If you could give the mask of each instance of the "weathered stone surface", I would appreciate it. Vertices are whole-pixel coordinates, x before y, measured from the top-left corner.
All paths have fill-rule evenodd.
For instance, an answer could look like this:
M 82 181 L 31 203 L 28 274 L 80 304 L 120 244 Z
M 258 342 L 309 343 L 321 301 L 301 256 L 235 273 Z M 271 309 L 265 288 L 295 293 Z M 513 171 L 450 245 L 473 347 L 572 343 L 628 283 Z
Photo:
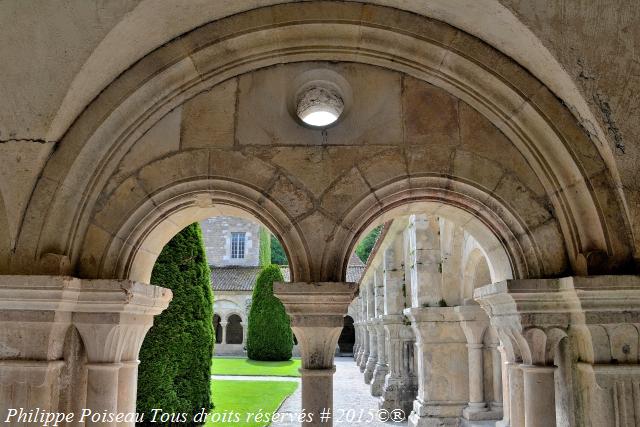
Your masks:
M 235 128 L 235 114 L 237 87 L 237 79 L 230 79 L 212 89 L 193 98 L 184 104 L 183 110 L 182 129 L 180 144 L 183 149 L 196 148 L 211 148 L 230 147 L 234 146 Z

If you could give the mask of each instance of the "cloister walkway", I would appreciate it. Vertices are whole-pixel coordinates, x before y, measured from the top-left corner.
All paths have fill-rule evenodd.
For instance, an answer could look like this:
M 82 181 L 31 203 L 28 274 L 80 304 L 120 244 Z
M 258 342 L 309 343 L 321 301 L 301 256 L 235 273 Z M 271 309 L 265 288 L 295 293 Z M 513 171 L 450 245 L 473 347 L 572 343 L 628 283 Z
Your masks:
M 407 427 L 407 421 L 397 422 L 381 422 L 377 420 L 370 421 L 371 417 L 377 414 L 378 406 L 378 398 L 371 395 L 368 385 L 364 384 L 363 377 L 352 357 L 335 357 L 336 372 L 334 378 L 334 426 L 388 427 L 392 426 Z M 285 400 L 278 412 L 280 413 L 298 415 L 301 411 L 301 388 L 299 387 L 294 394 Z M 271 425 L 275 427 L 300 427 L 299 422 L 278 422 Z

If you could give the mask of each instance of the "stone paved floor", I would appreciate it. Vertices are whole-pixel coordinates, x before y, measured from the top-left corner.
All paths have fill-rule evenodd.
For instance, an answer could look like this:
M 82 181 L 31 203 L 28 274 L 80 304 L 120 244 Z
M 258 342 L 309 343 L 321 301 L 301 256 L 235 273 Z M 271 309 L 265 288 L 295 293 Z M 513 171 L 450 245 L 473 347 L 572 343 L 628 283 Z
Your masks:
M 334 418 L 334 426 L 386 427 L 395 426 L 407 426 L 406 420 L 399 423 L 389 422 L 384 423 L 379 421 L 367 422 L 371 414 L 375 414 L 378 408 L 377 398 L 371 396 L 369 386 L 364 384 L 363 377 L 352 357 L 335 357 L 336 372 L 334 379 L 334 413 L 343 420 Z M 286 399 L 278 412 L 282 414 L 300 414 L 301 391 L 300 386 L 293 395 Z M 284 427 L 297 427 L 301 424 L 295 422 L 276 422 L 271 426 Z M 359 420 L 361 412 L 363 414 L 361 420 Z M 353 421 L 350 416 L 356 417 Z

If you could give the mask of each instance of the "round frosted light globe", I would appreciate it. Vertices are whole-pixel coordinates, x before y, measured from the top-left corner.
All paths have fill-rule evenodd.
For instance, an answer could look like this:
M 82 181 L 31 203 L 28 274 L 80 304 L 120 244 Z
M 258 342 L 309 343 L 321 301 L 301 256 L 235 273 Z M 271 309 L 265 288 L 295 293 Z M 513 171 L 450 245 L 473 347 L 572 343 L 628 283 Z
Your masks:
M 337 121 L 344 109 L 344 104 L 342 99 L 338 93 L 333 90 L 319 86 L 314 86 L 303 93 L 298 99 L 297 112 L 299 118 L 305 123 L 314 127 L 325 127 Z

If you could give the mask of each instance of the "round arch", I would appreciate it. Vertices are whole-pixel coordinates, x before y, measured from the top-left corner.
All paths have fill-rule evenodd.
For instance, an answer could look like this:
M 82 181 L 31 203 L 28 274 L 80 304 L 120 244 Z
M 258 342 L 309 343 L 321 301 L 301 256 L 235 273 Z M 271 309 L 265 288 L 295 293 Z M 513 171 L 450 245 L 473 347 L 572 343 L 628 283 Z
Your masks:
M 359 238 L 376 226 L 397 217 L 420 213 L 440 216 L 463 228 L 477 241 L 488 261 L 492 280 L 499 281 L 513 278 L 532 277 L 540 277 L 551 274 L 554 268 L 562 268 L 566 261 L 562 259 L 562 251 L 551 254 L 541 250 L 538 241 L 519 217 L 498 200 L 492 197 L 483 189 L 446 177 L 431 176 L 413 180 L 405 179 L 389 184 L 378 191 L 375 198 L 366 198 L 361 201 L 346 215 L 333 245 L 326 251 L 337 251 L 339 255 L 327 254 L 326 260 L 340 259 L 344 262 L 339 268 L 344 277 L 349 258 Z M 557 230 L 543 236 L 554 240 L 553 245 L 562 249 L 563 241 L 561 233 Z M 325 267 L 329 272 L 333 267 L 326 263 Z M 549 245 L 550 241 L 544 241 L 545 245 Z
M 87 277 L 117 277 L 149 283 L 153 266 L 161 250 L 172 237 L 189 224 L 217 215 L 247 217 L 255 220 L 271 230 L 282 243 L 287 256 L 291 263 L 290 267 L 292 278 L 309 277 L 307 251 L 303 241 L 297 230 L 289 225 L 289 220 L 280 207 L 255 190 L 237 183 L 211 178 L 192 177 L 153 193 L 152 198 L 141 198 L 141 203 L 128 206 L 121 203 L 109 204 L 90 227 L 85 239 L 80 266 L 81 275 Z M 114 235 L 108 239 L 99 239 L 97 234 L 103 231 L 104 225 L 100 223 L 100 218 L 119 218 L 125 221 L 113 224 Z M 157 161 L 146 166 L 147 169 L 158 167 Z M 124 186 L 129 188 L 131 183 L 125 182 Z M 114 196 L 120 194 L 116 189 Z
M 375 65 L 401 72 L 440 87 L 472 106 L 500 129 L 525 156 L 551 198 L 563 234 L 569 262 L 578 273 L 587 273 L 589 265 L 583 268 L 579 260 L 604 260 L 601 269 L 614 268 L 629 261 L 631 252 L 630 229 L 623 202 L 614 184 L 616 174 L 608 169 L 597 148 L 571 115 L 548 90 L 524 70 L 495 50 L 484 45 L 483 55 L 477 55 L 478 40 L 447 25 L 391 9 L 382 8 L 364 18 L 358 5 L 344 6 L 338 16 L 330 4 L 300 6 L 288 14 L 276 14 L 272 27 L 253 27 L 252 11 L 198 28 L 148 55 L 108 87 L 83 113 L 67 133 L 47 165 L 37 185 L 29 210 L 49 206 L 48 215 L 27 215 L 14 260 L 13 270 L 31 271 L 41 255 L 48 252 L 67 254 L 74 266 L 79 260 L 92 213 L 105 183 L 137 138 L 169 111 L 195 95 L 233 76 L 277 63 L 316 60 L 351 61 Z M 349 13 L 358 13 L 358 21 L 339 19 Z M 279 40 L 276 49 L 264 40 Z M 587 257 L 593 252 L 602 253 L 605 257 Z M 34 235 L 41 239 L 28 239 Z

